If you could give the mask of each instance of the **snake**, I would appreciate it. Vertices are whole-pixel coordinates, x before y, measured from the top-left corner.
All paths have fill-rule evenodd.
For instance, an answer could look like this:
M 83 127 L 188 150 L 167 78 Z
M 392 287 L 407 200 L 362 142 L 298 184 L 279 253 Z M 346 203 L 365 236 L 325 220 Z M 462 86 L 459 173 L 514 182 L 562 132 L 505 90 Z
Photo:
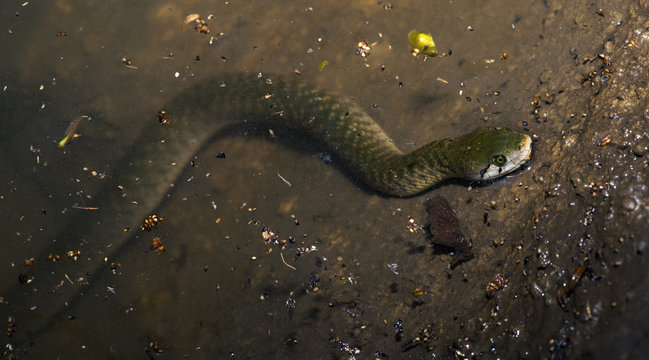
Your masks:
M 338 162 L 348 169 L 351 175 L 369 189 L 390 196 L 404 197 L 418 194 L 447 179 L 462 178 L 473 181 L 487 181 L 515 171 L 531 159 L 532 143 L 530 136 L 505 128 L 481 128 L 458 137 L 432 141 L 411 152 L 402 152 L 378 124 L 355 102 L 312 87 L 299 80 L 252 73 L 234 73 L 208 79 L 191 85 L 165 104 L 166 124 L 161 124 L 151 115 L 150 124 L 133 146 L 133 151 L 118 166 L 119 172 L 107 178 L 106 189 L 92 199 L 98 210 L 80 214 L 60 231 L 41 257 L 47 257 L 47 253 L 65 253 L 72 247 L 79 246 L 84 254 L 76 262 L 64 260 L 41 271 L 28 286 L 17 285 L 3 294 L 14 294 L 14 314 L 34 333 L 46 331 L 53 322 L 66 321 L 64 312 L 87 286 L 98 281 L 101 269 L 120 256 L 132 234 L 128 229 L 137 229 L 144 218 L 158 207 L 186 167 L 192 157 L 222 129 L 230 124 L 264 123 L 296 129 L 324 144 Z M 30 306 L 37 306 L 39 311 L 30 311 Z
M 482 128 L 459 137 L 433 141 L 413 151 L 405 153 L 399 149 L 376 121 L 371 117 L 355 102 L 343 102 L 341 98 L 311 87 L 303 82 L 288 79 L 268 77 L 261 74 L 231 74 L 195 85 L 168 104 L 166 110 L 177 131 L 173 132 L 163 127 L 159 128 L 156 134 L 150 134 L 149 139 L 166 139 L 165 150 L 153 149 L 152 153 L 186 154 L 195 152 L 200 145 L 208 140 L 218 122 L 222 124 L 232 118 L 236 124 L 242 118 L 296 129 L 323 143 L 352 175 L 367 187 L 387 195 L 404 197 L 415 195 L 449 178 L 462 178 L 474 181 L 486 181 L 505 175 L 519 168 L 531 158 L 531 137 L 506 128 Z M 175 145 L 169 145 L 169 134 L 173 134 Z M 147 141 L 152 146 L 160 141 Z

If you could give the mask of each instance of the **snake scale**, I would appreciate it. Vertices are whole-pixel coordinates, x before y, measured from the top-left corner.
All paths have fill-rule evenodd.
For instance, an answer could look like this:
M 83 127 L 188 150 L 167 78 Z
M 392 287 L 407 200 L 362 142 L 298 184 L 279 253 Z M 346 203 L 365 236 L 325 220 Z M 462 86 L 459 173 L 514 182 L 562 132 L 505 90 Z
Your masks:
M 71 248 L 80 247 L 84 255 L 77 262 L 63 261 L 56 264 L 44 261 L 40 271 L 33 270 L 33 281 L 26 285 L 4 286 L 4 295 L 13 294 L 12 313 L 33 334 L 45 331 L 52 322 L 65 321 L 64 310 L 74 302 L 89 284 L 97 282 L 102 268 L 115 259 L 132 234 L 122 232 L 126 228 L 137 229 L 144 217 L 156 208 L 185 168 L 172 163 L 184 164 L 226 124 L 255 121 L 299 129 L 325 144 L 341 163 L 367 187 L 388 195 L 401 196 L 415 195 L 448 178 L 457 177 L 473 180 L 488 180 L 512 172 L 531 158 L 531 137 L 503 128 L 480 129 L 457 138 L 434 141 L 406 154 L 397 148 L 377 123 L 353 102 L 343 103 L 341 99 L 310 87 L 297 80 L 287 80 L 255 74 L 231 74 L 207 80 L 192 86 L 170 101 L 165 108 L 170 120 L 170 125 L 152 124 L 135 145 L 131 154 L 108 181 L 107 189 L 93 199 L 98 210 L 81 214 L 61 231 L 41 257 L 53 252 L 64 253 Z M 39 311 L 29 311 L 31 306 L 37 306 Z

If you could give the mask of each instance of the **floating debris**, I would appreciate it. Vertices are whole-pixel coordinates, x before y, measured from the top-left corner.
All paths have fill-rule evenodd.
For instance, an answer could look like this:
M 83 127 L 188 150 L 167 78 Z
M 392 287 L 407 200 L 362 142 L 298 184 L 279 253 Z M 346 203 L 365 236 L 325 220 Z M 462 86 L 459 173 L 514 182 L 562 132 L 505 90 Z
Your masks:
M 491 298 L 495 295 L 496 291 L 506 286 L 508 282 L 508 280 L 503 274 L 499 273 L 494 276 L 494 277 L 489 283 L 486 288 L 486 293 L 487 297 Z
M 75 209 L 88 210 L 97 210 L 100 208 L 96 207 L 90 207 L 86 206 L 72 205 L 71 207 Z
M 403 329 L 403 321 L 402 319 L 398 319 L 396 323 L 393 325 L 394 329 L 395 336 L 397 339 L 398 340 L 402 337 Z
M 557 290 L 557 299 L 560 306 L 565 310 L 567 310 L 567 300 L 569 296 L 573 293 L 579 282 L 582 277 L 584 276 L 585 272 L 589 267 L 589 262 L 587 258 L 583 265 L 576 268 L 573 272 L 568 283 L 564 283 L 559 286 Z
M 151 249 L 155 251 L 158 255 L 161 255 L 165 253 L 166 249 L 162 242 L 161 241 L 158 237 L 154 237 L 152 240 L 152 242 Z
M 418 233 L 422 231 L 423 231 L 423 226 L 419 225 L 415 222 L 415 219 L 409 216 L 408 219 L 408 223 L 406 226 L 406 227 L 410 233 Z
M 194 29 L 198 32 L 204 34 L 209 34 L 210 30 L 207 25 L 205 21 L 200 18 L 200 14 L 191 14 L 186 17 L 186 18 L 183 24 L 184 25 L 186 25 L 193 22 L 194 24 Z
M 399 266 L 397 263 L 389 263 L 391 264 L 386 264 L 389 269 L 393 272 L 393 274 L 397 275 L 400 273 L 397 270 Z
M 431 33 L 421 33 L 416 30 L 409 31 L 408 38 L 413 49 L 410 53 L 414 56 L 421 54 L 433 57 L 437 55 L 437 49 Z
M 131 60 L 124 57 L 123 57 L 121 61 L 127 68 L 132 69 L 138 69 L 138 67 L 132 65 L 132 61 Z
M 109 264 L 109 268 L 114 275 L 117 273 L 117 269 L 121 267 L 121 263 L 117 262 L 110 262 Z M 109 261 L 107 257 L 105 257 L 104 260 L 105 263 L 109 263 L 107 262 Z M 114 289 L 113 289 L 109 287 L 108 286 L 109 290 L 113 290 L 114 293 Z
M 277 172 L 277 175 L 282 181 L 283 182 L 289 187 L 293 186 L 292 185 L 290 182 Z
M 420 329 L 420 330 L 415 337 L 412 338 L 403 343 L 401 347 L 402 351 L 407 351 L 417 346 L 426 344 L 426 351 L 433 351 L 432 345 L 428 343 L 434 338 L 432 334 L 432 328 L 430 325 Z
M 322 61 L 318 66 L 318 70 L 321 71 L 328 65 L 329 65 L 329 62 L 326 60 Z
M 283 253 L 280 252 L 281 259 L 282 261 L 285 265 L 293 270 L 295 270 L 297 269 L 293 266 L 287 263 L 284 258 Z
M 58 147 L 63 147 L 73 138 L 79 137 L 79 136 L 76 132 L 77 128 L 80 123 L 81 119 L 85 117 L 89 119 L 89 117 L 84 115 L 81 115 L 71 122 L 67 129 L 66 129 L 64 138 L 58 143 Z
M 146 347 L 145 345 L 145 352 L 148 353 L 161 353 L 164 351 L 160 346 L 158 342 L 159 341 L 153 340 L 155 341 L 151 341 Z
M 265 226 L 262 230 L 262 237 L 267 244 L 272 242 L 275 243 L 279 240 L 279 233 L 273 232 L 270 228 L 266 227 Z
M 371 47 L 369 43 L 365 41 L 360 41 L 357 46 L 359 46 L 358 47 L 355 54 L 357 55 L 361 55 L 362 57 L 366 57 L 370 55 L 371 49 Z
M 157 119 L 160 123 L 165 125 L 169 125 L 171 122 L 167 115 L 166 111 L 160 110 L 162 111 L 158 111 L 157 115 Z
M 193 14 L 187 15 L 185 20 L 183 24 L 184 25 L 186 25 L 190 23 L 199 19 L 200 19 L 200 14 L 194 13 L 196 14 Z
M 151 214 L 153 215 L 150 215 L 146 218 L 141 226 L 141 230 L 144 231 L 151 231 L 154 227 L 158 225 L 158 223 L 165 219 L 163 218 L 165 217 L 159 217 L 155 214 Z
M 56 262 L 60 260 L 60 256 L 57 254 L 49 254 L 47 258 L 47 260 L 49 260 L 53 262 Z
M 72 249 L 74 250 L 69 250 L 67 253 L 68 258 L 72 259 L 73 261 L 77 261 L 78 259 L 81 255 L 81 251 L 78 249 Z
M 198 19 L 195 23 L 194 29 L 200 33 L 204 34 L 208 34 L 211 32 L 207 25 L 205 21 L 201 19 Z
M 7 337 L 12 337 L 16 330 L 15 329 L 16 326 L 11 317 L 10 317 L 8 321 L 7 331 L 6 333 Z
M 67 32 L 63 31 L 58 32 L 56 33 L 56 37 L 67 37 Z
M 296 250 L 296 255 L 298 256 L 302 256 L 311 252 L 316 251 L 318 250 L 316 246 L 314 245 L 310 246 L 312 247 L 302 246 L 298 247 Z
M 611 143 L 612 139 L 610 135 L 607 135 L 602 138 L 599 145 L 603 147 Z

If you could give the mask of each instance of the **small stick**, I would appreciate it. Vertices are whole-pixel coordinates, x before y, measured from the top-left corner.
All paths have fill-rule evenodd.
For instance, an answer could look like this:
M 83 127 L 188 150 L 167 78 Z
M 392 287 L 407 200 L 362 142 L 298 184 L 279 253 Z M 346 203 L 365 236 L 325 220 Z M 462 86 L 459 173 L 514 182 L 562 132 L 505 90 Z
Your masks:
M 72 208 L 86 210 L 97 210 L 100 208 L 96 207 L 91 207 L 81 206 L 73 205 Z
M 291 265 L 286 262 L 283 256 L 283 253 L 280 252 L 280 255 L 283 262 L 286 266 L 294 270 L 296 270 L 296 268 L 295 267 Z
M 66 279 L 72 284 L 74 285 L 74 283 L 66 273 L 65 275 Z
M 292 185 L 289 181 L 279 174 L 279 172 L 277 172 L 278 177 L 289 187 L 293 186 Z

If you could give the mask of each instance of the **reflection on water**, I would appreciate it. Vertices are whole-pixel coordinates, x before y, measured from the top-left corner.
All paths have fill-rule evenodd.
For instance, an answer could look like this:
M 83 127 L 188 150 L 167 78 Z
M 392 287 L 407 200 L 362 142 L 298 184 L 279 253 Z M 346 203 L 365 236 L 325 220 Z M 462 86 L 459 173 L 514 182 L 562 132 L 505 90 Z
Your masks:
M 2 293 L 9 332 L 7 352 L 21 357 L 140 357 L 145 350 L 151 357 L 256 358 L 264 354 L 279 357 L 399 357 L 403 344 L 431 325 L 463 320 L 483 293 L 462 279 L 479 274 L 484 258 L 470 263 L 463 270 L 449 271 L 447 254 L 433 254 L 424 233 L 408 231 L 410 216 L 423 224 L 425 195 L 404 199 L 382 197 L 360 187 L 334 164 L 325 164 L 319 155 L 326 152 L 304 139 L 282 138 L 285 134 L 265 129 L 240 129 L 208 146 L 191 159 L 174 159 L 184 171 L 165 194 L 137 194 L 138 202 L 124 201 L 115 188 L 125 178 L 146 177 L 120 160 L 133 151 L 132 144 L 156 119 L 155 114 L 169 99 L 197 79 L 227 71 L 274 72 L 298 77 L 356 100 L 383 125 L 402 149 L 483 125 L 479 110 L 511 111 L 484 94 L 497 86 L 505 94 L 500 75 L 503 63 L 486 66 L 482 59 L 498 56 L 504 38 L 520 36 L 511 26 L 517 1 L 476 10 L 472 4 L 395 3 L 394 7 L 366 0 L 346 5 L 272 2 L 172 2 L 123 6 L 116 2 L 77 3 L 61 0 L 15 4 L 0 10 L 3 24 L 2 95 L 3 127 L 2 180 Z M 465 186 L 454 184 L 434 190 L 454 200 L 474 233 L 483 216 L 481 208 L 466 207 L 466 202 L 495 198 L 505 181 L 467 192 Z M 410 57 L 407 35 L 412 26 L 433 32 L 441 52 L 454 53 L 449 57 L 424 60 Z M 441 342 L 411 343 L 407 347 L 447 355 L 447 342 L 462 332 L 455 326 L 436 333 Z M 78 137 L 63 148 L 56 147 L 69 123 L 80 114 L 91 117 L 77 128 Z M 182 23 L 189 14 L 199 14 L 211 30 L 208 35 Z M 152 213 L 165 218 L 150 233 L 138 230 L 139 222 Z M 366 59 L 354 54 L 357 42 L 376 43 Z M 493 125 L 517 127 L 519 123 L 503 115 Z M 165 246 L 165 252 L 152 248 L 155 239 Z M 465 29 L 469 25 L 487 30 L 471 33 Z

